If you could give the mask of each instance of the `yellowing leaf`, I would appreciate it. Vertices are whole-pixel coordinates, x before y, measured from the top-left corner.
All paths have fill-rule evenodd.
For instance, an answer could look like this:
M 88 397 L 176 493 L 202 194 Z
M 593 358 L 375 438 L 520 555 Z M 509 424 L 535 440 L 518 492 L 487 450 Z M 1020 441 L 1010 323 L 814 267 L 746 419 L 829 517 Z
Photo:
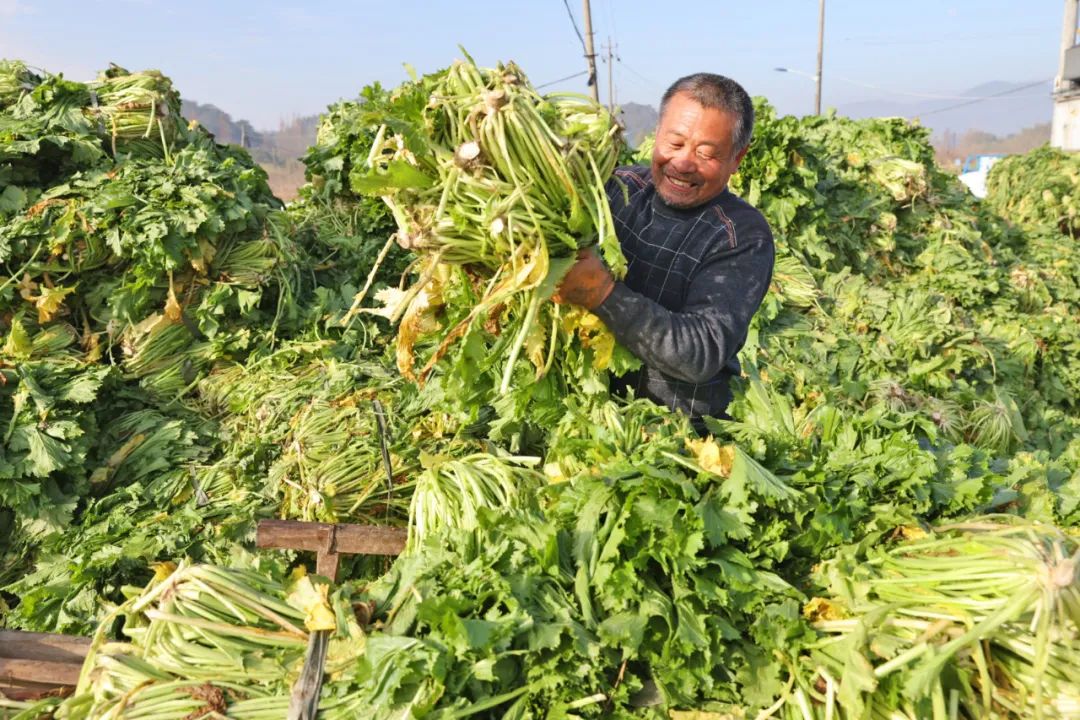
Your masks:
M 735 449 L 733 445 L 719 446 L 711 436 L 701 440 L 687 439 L 686 443 L 688 448 L 694 455 L 700 467 L 704 470 L 725 478 L 730 476 L 732 467 L 735 457 Z
M 746 717 L 741 714 L 737 715 L 727 712 L 721 713 L 717 712 L 694 710 L 683 711 L 677 710 L 669 710 L 669 716 L 670 720 L 739 720 Z
M 597 370 L 604 370 L 610 367 L 616 345 L 615 337 L 607 328 L 599 317 L 581 308 L 573 308 L 565 313 L 562 324 L 565 332 L 576 332 L 583 346 L 593 350 L 592 367 Z
M 558 484 L 566 481 L 566 477 L 563 473 L 561 466 L 555 462 L 544 464 L 543 471 L 550 484 Z
M 526 337 L 524 348 L 527 356 L 536 368 L 539 374 L 542 371 L 546 363 L 546 350 L 547 330 L 546 325 L 538 322 L 532 325 Z
M 89 363 L 93 363 L 99 361 L 104 353 L 100 343 L 98 333 L 87 333 L 84 337 L 83 345 L 85 352 L 85 356 L 84 360 Z
M 33 292 L 39 285 L 35 282 L 34 282 L 28 273 L 24 273 L 23 277 L 16 286 L 19 289 L 21 297 L 26 300 L 33 300 Z
M 592 364 L 594 369 L 599 370 L 605 370 L 610 366 L 615 348 L 615 337 L 610 331 L 603 329 L 599 331 L 584 344 L 593 350 L 593 359 Z
M 183 309 L 178 301 L 172 286 L 170 286 L 164 311 L 165 317 L 172 322 L 178 322 L 182 320 Z
M 378 308 L 362 308 L 361 312 L 377 315 L 384 317 L 391 320 L 398 315 L 403 303 L 408 302 L 409 298 L 409 292 L 393 287 L 386 287 L 377 292 L 374 297 L 378 302 L 382 303 L 382 307 Z M 425 300 L 421 302 L 421 306 L 426 306 L 426 294 L 422 290 L 418 297 L 423 295 Z
M 19 319 L 15 318 L 12 323 L 3 347 L 3 353 L 10 356 L 22 358 L 29 357 L 32 351 L 32 342 L 27 331 Z
M 803 615 L 808 621 L 813 622 L 844 619 L 849 615 L 843 607 L 827 599 L 819 597 L 814 597 L 803 607 Z
M 168 578 L 177 568 L 176 563 L 171 561 L 151 563 L 150 567 L 155 571 L 151 583 L 155 584 Z
M 920 527 L 908 525 L 897 527 L 895 534 L 903 540 L 919 540 L 928 536 L 928 533 Z
M 64 298 L 75 290 L 74 286 L 65 288 L 61 286 L 51 288 L 47 287 L 40 288 L 40 295 L 31 299 L 38 311 L 38 319 L 39 323 L 45 323 L 51 321 L 63 305 Z
M 328 599 L 329 585 L 322 583 L 317 585 L 311 581 L 311 577 L 305 574 L 294 582 L 287 598 L 287 602 L 302 611 L 305 615 L 305 625 L 309 631 L 327 630 L 332 631 L 337 627 L 336 617 Z
M 216 248 L 204 238 L 198 239 L 198 255 L 191 256 L 191 266 L 199 273 L 205 275 L 208 271 L 208 267 L 216 254 Z

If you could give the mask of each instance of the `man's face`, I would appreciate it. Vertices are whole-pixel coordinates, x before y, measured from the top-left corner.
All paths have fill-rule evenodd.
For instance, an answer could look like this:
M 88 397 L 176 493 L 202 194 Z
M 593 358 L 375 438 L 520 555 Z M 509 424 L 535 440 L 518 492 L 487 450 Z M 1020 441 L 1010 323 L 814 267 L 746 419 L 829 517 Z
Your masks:
M 678 93 L 671 97 L 657 127 L 651 170 L 655 187 L 663 200 L 670 206 L 683 209 L 696 207 L 718 196 L 726 187 L 730 177 L 738 167 L 746 149 L 736 154 L 732 152 L 732 132 L 738 118 L 725 110 L 705 108 L 686 93 Z

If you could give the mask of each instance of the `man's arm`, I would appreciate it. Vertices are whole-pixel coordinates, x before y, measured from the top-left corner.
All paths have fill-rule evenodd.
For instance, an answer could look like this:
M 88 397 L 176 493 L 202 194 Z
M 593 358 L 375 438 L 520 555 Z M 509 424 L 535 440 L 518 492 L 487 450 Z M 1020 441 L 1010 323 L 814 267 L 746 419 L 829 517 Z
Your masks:
M 675 312 L 617 282 L 606 298 L 591 311 L 601 318 L 619 341 L 647 365 L 677 379 L 693 383 L 702 383 L 714 378 L 737 352 L 745 341 L 751 319 L 764 297 L 771 279 L 774 255 L 773 242 L 766 229 L 758 237 L 740 235 L 740 246 L 714 254 L 700 266 L 691 281 L 683 311 Z

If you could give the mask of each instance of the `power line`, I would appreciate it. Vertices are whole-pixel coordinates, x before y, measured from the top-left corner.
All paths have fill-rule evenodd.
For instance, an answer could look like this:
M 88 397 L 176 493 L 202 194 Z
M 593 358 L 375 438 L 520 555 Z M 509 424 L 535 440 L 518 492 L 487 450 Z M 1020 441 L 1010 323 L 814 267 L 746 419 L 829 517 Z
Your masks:
M 998 99 L 998 95 L 980 96 L 949 95 L 909 92 L 891 89 L 838 76 L 833 76 L 837 79 L 857 86 L 889 92 L 891 94 L 908 96 L 929 99 L 958 100 L 963 100 L 980 101 L 994 99 Z M 1040 82 L 1024 87 L 1031 87 L 1042 83 Z M 1012 89 L 1007 92 L 1014 92 L 1020 89 Z M 999 98 L 1010 100 L 1020 98 Z M 1036 97 L 1034 96 L 1023 96 L 1026 97 Z
M 927 99 L 980 101 L 989 100 L 1012 100 L 1026 98 L 1043 97 L 1033 95 L 1017 97 L 999 97 L 1001 93 L 995 95 L 981 96 L 959 95 L 950 95 L 923 93 L 903 91 L 863 82 L 848 78 L 834 75 L 834 78 L 843 82 L 857 86 L 886 92 L 892 95 L 900 95 Z M 796 74 L 813 79 L 817 76 L 797 70 L 777 66 L 776 71 Z M 1013 88 L 1006 92 L 1016 92 L 1023 88 Z M 1042 84 L 1037 82 L 1033 85 Z
M 1024 85 L 997 93 L 981 98 L 975 99 L 926 112 L 917 114 L 920 118 L 977 103 L 989 99 L 996 98 L 1016 92 L 1045 84 L 1048 80 L 1040 80 L 1040 81 Z
M 614 59 L 623 67 L 642 80 L 650 84 L 652 81 L 626 64 L 619 56 Z
M 539 85 L 535 85 L 535 89 L 540 89 L 559 83 L 585 75 L 589 75 L 589 71 L 580 71 L 580 72 L 561 78 Z
M 582 46 L 583 52 L 588 56 L 588 52 L 586 48 L 586 44 L 582 34 L 577 25 L 576 20 L 569 6 L 568 0 L 563 0 L 567 12 L 572 24 L 574 30 Z

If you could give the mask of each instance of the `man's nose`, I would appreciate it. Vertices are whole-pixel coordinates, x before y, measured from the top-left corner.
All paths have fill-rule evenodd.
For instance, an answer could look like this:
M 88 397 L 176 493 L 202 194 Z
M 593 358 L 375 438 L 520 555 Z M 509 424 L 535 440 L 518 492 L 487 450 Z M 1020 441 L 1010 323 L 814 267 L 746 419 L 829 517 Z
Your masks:
M 670 160 L 672 167 L 678 171 L 688 173 L 693 171 L 696 166 L 694 154 L 692 150 L 684 146 L 674 153 Z

